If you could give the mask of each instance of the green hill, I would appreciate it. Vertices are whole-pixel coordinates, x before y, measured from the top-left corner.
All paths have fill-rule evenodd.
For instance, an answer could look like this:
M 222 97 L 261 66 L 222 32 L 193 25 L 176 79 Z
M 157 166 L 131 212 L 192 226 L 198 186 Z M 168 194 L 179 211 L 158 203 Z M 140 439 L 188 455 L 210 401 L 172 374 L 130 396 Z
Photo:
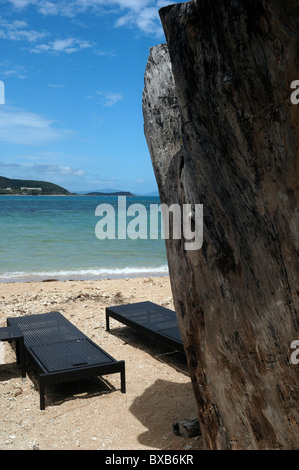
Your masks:
M 31 194 L 54 195 L 64 195 L 71 194 L 65 188 L 49 182 L 32 180 L 26 180 L 12 179 L 0 176 L 0 194 Z

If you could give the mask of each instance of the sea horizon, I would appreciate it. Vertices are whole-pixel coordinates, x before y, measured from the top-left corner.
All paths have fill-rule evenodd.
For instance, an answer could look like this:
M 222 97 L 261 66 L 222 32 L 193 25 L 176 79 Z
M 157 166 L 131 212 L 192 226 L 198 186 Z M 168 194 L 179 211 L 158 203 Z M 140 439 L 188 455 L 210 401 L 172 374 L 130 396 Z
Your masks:
M 0 282 L 24 282 L 54 280 L 62 281 L 71 280 L 88 280 L 156 276 L 168 276 L 168 267 L 164 239 L 130 239 L 100 240 L 96 238 L 95 227 L 100 218 L 95 215 L 96 208 L 102 204 L 110 204 L 115 210 L 116 218 L 118 214 L 118 196 L 97 196 L 79 197 L 75 195 L 52 195 L 40 197 L 39 195 L 2 195 L 0 202 L 0 225 L 1 229 L 0 248 Z M 149 209 L 151 204 L 160 204 L 159 197 L 153 196 L 134 196 L 133 201 Z M 128 197 L 127 208 L 133 203 L 132 198 Z

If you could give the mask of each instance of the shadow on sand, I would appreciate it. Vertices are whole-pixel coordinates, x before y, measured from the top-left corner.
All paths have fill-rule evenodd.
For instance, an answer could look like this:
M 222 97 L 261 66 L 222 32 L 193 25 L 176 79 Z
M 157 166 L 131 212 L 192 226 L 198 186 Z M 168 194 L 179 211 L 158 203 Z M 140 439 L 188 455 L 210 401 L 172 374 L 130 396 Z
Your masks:
M 173 422 L 182 419 L 191 418 L 197 415 L 197 409 L 191 383 L 178 383 L 157 379 L 155 383 L 146 389 L 142 395 L 136 398 L 130 408 L 130 412 L 148 429 L 137 438 L 141 444 L 163 450 L 169 449 L 180 450 L 184 450 L 189 444 L 194 448 L 202 449 L 202 443 L 200 438 L 186 438 L 175 436 L 172 428 Z
M 189 376 L 189 373 L 186 358 L 184 353 L 172 349 L 138 332 L 135 332 L 133 329 L 126 326 L 112 328 L 109 332 L 123 341 L 133 347 L 142 350 L 161 362 L 165 363 L 187 376 Z

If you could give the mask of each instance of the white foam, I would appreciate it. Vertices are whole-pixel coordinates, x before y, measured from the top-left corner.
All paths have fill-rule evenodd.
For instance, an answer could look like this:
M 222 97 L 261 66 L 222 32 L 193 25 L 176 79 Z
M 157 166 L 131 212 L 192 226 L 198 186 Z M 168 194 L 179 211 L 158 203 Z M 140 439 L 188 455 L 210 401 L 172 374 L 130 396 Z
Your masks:
M 20 271 L 0 274 L 0 282 L 9 282 L 32 281 L 36 280 L 37 281 L 50 279 L 65 280 L 71 280 L 69 279 L 79 280 L 113 278 L 136 277 L 145 275 L 158 276 L 168 275 L 168 266 L 166 265 L 156 267 L 136 267 L 114 268 L 101 268 L 72 270 L 48 271 L 24 272 Z

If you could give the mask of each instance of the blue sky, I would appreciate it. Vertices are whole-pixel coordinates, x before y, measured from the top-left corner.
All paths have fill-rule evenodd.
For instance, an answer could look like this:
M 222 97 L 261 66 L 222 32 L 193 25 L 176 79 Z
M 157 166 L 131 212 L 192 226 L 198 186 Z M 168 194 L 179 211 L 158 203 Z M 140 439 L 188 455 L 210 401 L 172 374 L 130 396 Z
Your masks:
M 0 104 L 0 175 L 12 178 L 43 180 L 58 184 L 71 191 L 86 191 L 98 189 L 109 189 L 129 190 L 139 195 L 158 190 L 143 130 L 142 101 L 142 92 L 144 84 L 144 73 L 150 47 L 165 41 L 158 13 L 161 6 L 183 2 L 162 0 L 0 0 L 0 78 L 5 84 L 5 104 Z

